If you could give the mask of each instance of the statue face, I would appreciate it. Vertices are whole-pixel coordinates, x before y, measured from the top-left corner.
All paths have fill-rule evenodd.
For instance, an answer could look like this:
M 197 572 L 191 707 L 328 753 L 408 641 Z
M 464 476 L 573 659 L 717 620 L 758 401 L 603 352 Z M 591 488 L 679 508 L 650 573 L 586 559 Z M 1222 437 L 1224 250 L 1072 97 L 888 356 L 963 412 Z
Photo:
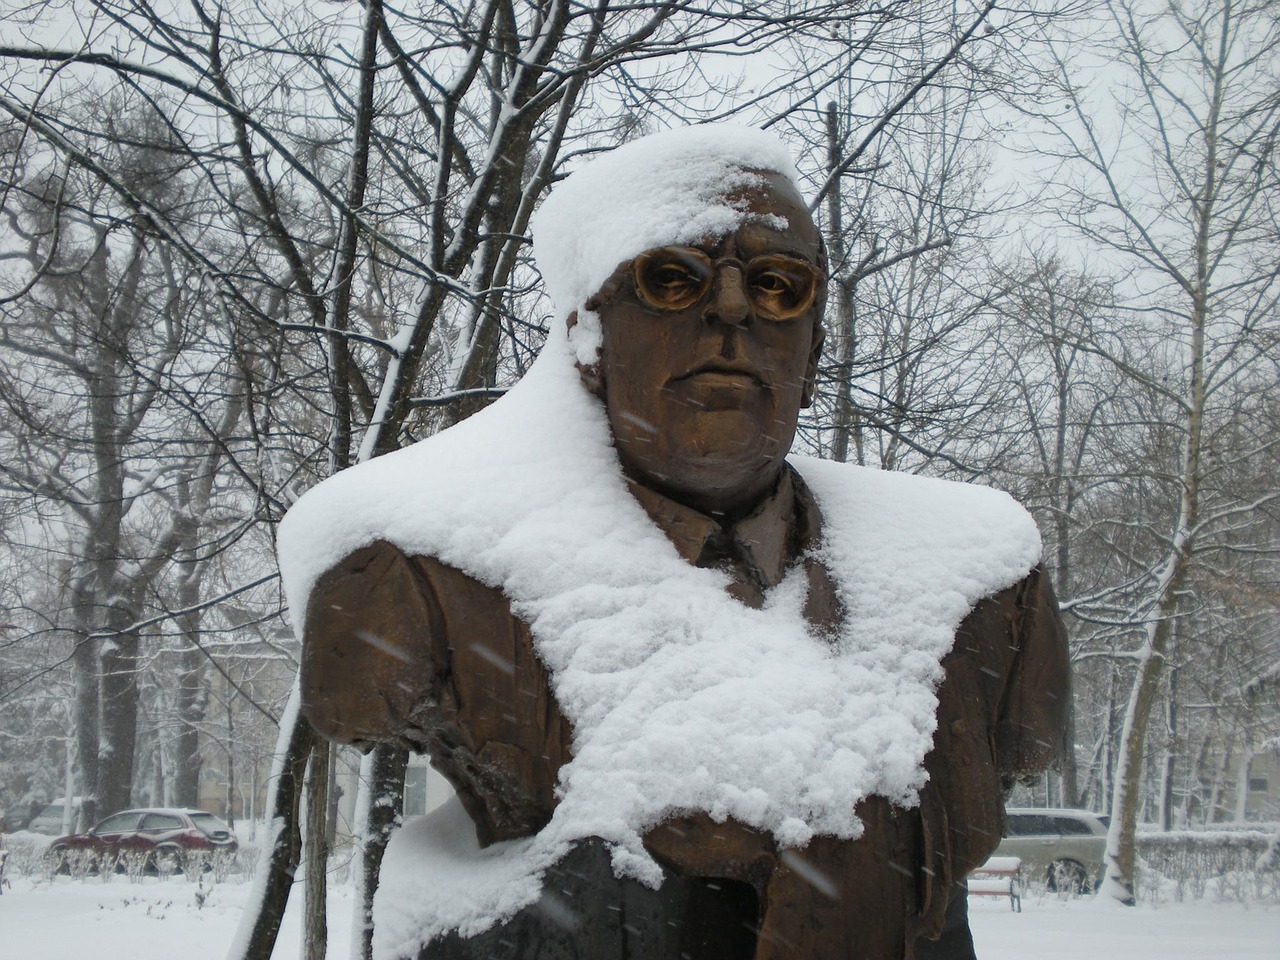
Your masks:
M 688 247 L 659 248 L 622 264 L 587 306 L 601 316 L 603 342 L 598 370 L 583 372 L 589 387 L 603 399 L 624 470 L 635 480 L 705 512 L 732 514 L 750 509 L 774 485 L 794 437 L 799 409 L 809 405 L 823 336 L 818 321 L 825 296 L 818 232 L 794 187 L 781 175 L 764 173 L 765 185 L 739 194 L 753 214 L 785 218 L 785 227 L 752 218 L 730 235 L 707 238 Z

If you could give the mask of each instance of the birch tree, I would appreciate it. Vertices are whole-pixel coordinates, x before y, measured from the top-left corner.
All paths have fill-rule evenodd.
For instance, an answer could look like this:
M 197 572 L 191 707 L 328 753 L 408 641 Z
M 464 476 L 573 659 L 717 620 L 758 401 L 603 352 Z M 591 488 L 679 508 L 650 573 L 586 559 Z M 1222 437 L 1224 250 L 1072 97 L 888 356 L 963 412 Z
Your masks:
M 1120 732 L 1104 893 L 1126 903 L 1134 903 L 1135 831 L 1149 720 L 1160 689 L 1161 673 L 1179 630 L 1196 603 L 1188 589 L 1197 566 L 1235 548 L 1229 535 L 1239 519 L 1276 501 L 1275 489 L 1244 497 L 1225 483 L 1222 465 L 1209 456 L 1241 388 L 1273 364 L 1280 255 L 1275 150 L 1280 130 L 1280 89 L 1274 67 L 1280 48 L 1280 27 L 1271 4 L 1215 0 L 1183 4 L 1114 0 L 1106 6 L 1109 66 L 1094 78 L 1107 81 L 1110 97 L 1086 92 L 1082 69 L 1059 57 L 1071 115 L 1055 124 L 1061 148 L 1055 155 L 1066 221 L 1085 238 L 1130 264 L 1130 302 L 1176 355 L 1172 375 L 1118 342 L 1080 342 L 1162 400 L 1171 413 L 1166 426 L 1175 451 L 1166 475 L 1151 478 L 1173 507 L 1165 526 L 1147 528 L 1154 546 L 1138 576 L 1110 598 L 1128 597 L 1124 621 L 1136 632 L 1124 655 L 1132 667 L 1132 682 Z M 1276 439 L 1260 434 L 1232 454 L 1235 461 L 1266 456 Z
M 1066 610 L 1075 670 L 1075 702 L 1068 716 L 1068 751 L 1061 761 L 1061 795 L 1064 806 L 1079 807 L 1081 800 L 1075 748 L 1077 731 L 1088 732 L 1106 708 L 1085 711 L 1085 722 L 1077 726 L 1076 716 L 1096 681 L 1088 659 L 1096 646 L 1089 623 L 1070 616 L 1072 596 L 1091 593 L 1107 582 L 1105 568 L 1076 554 L 1089 546 L 1092 506 L 1099 494 L 1125 479 L 1115 459 L 1132 412 L 1125 378 L 1080 344 L 1099 339 L 1095 332 L 1117 330 L 1109 278 L 1071 270 L 1056 253 L 1036 250 L 1001 270 L 1001 291 L 995 298 L 994 358 L 1008 385 L 1008 403 L 999 422 L 1001 431 L 1012 440 L 1009 451 L 989 464 L 992 476 L 1036 516 L 1044 541 L 1044 561 Z

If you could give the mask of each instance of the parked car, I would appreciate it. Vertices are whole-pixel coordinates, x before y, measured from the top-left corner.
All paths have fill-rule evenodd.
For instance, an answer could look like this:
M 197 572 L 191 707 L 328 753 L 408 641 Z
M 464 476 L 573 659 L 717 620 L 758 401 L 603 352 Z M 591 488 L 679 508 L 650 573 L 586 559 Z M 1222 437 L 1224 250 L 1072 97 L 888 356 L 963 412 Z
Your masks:
M 1040 808 L 1008 808 L 1004 836 L 996 851 L 997 856 L 1017 856 L 1022 862 L 1022 876 L 1029 880 L 1044 880 L 1050 890 L 1062 892 L 1091 892 L 1096 889 L 1103 876 L 1108 818 L 1084 810 Z
M 32 802 L 12 805 L 0 813 L 0 833 L 12 833 L 29 829 L 29 825 L 41 810 L 44 804 Z
M 67 823 L 74 827 L 79 816 L 81 805 L 81 797 L 73 797 L 71 804 L 70 818 L 63 816 L 66 805 L 64 798 L 42 806 L 38 813 L 31 819 L 26 828 L 30 832 L 56 837 L 65 832 Z
M 142 865 L 165 873 L 179 869 L 190 852 L 233 853 L 239 846 L 229 827 L 218 817 L 200 810 L 157 808 L 124 811 L 101 820 L 87 832 L 60 837 L 50 845 L 50 854 L 64 864 L 78 851 L 90 851 L 98 864 L 108 862 L 120 865 L 122 855 L 135 852 L 146 856 Z

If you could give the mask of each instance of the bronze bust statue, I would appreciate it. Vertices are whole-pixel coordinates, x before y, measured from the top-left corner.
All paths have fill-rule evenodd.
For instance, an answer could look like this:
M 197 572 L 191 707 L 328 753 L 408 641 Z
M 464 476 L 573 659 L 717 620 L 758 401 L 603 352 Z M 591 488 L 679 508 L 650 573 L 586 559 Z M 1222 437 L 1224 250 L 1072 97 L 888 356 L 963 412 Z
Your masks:
M 482 415 L 409 451 L 326 482 L 281 535 L 294 570 L 290 598 L 303 609 L 303 712 L 322 735 L 359 746 L 390 740 L 423 751 L 455 788 L 464 816 L 437 830 L 475 832 L 461 858 L 529 860 L 533 887 L 499 907 L 457 907 L 440 888 L 470 883 L 463 859 L 390 907 L 388 955 L 411 955 L 417 929 L 423 957 L 870 960 L 973 957 L 962 882 L 1000 840 L 1006 784 L 1047 767 L 1061 748 L 1067 692 L 1066 646 L 1049 582 L 1036 563 L 1033 528 L 1021 510 L 994 492 L 788 458 L 800 409 L 810 404 L 822 341 L 826 278 L 823 244 L 775 143 L 753 132 L 713 127 L 665 134 L 593 162 L 555 192 L 535 230 L 539 263 L 574 260 L 561 246 L 599 183 L 636 200 L 598 201 L 615 218 L 584 255 L 609 258 L 608 242 L 653 205 L 655 224 L 619 239 L 611 273 L 558 282 L 565 324 L 547 348 L 555 386 L 512 393 Z M 667 149 L 675 157 L 653 186 L 626 181 Z M 698 207 L 678 229 L 663 221 L 664 202 Z M 594 443 L 590 451 L 541 477 L 540 464 Z M 415 928 L 418 893 L 436 904 Z M 699 182 L 695 168 L 705 157 L 717 172 Z M 446 479 L 418 490 L 423 471 Z

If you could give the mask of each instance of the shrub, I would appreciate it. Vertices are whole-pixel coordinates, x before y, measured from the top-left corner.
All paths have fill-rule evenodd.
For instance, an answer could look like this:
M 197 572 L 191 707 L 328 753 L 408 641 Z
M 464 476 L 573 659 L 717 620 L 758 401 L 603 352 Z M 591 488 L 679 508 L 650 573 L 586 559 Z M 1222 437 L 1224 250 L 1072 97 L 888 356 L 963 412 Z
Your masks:
M 26 832 L 4 836 L 3 841 L 4 848 L 8 853 L 6 871 L 9 876 L 17 876 L 25 878 L 46 876 L 47 870 L 47 862 L 46 853 L 52 838 Z
M 1140 833 L 1137 838 L 1138 855 L 1142 863 L 1144 876 L 1142 883 L 1154 891 L 1167 888 L 1174 900 L 1201 899 L 1210 895 L 1217 899 L 1241 901 L 1259 900 L 1280 902 L 1280 874 L 1274 869 L 1267 869 L 1264 857 L 1272 840 L 1271 834 L 1255 830 L 1216 830 L 1212 831 L 1179 831 L 1164 833 Z

